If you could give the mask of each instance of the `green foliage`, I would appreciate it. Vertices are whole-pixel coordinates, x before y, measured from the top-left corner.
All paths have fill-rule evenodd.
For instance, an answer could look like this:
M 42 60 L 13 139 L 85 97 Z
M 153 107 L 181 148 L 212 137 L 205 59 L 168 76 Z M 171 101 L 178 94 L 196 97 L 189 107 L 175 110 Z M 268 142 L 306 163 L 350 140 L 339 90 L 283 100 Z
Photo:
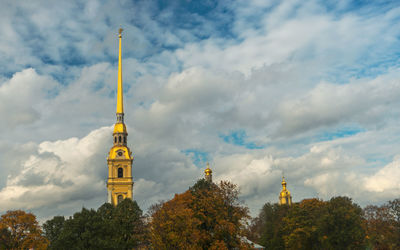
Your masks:
M 277 204 L 266 203 L 261 210 L 259 217 L 253 219 L 252 223 L 248 237 L 251 241 L 258 242 L 264 246 L 268 246 L 272 249 L 285 249 L 284 242 L 282 236 L 283 235 L 282 228 L 282 220 L 286 215 L 288 211 L 288 206 L 286 205 L 281 206 Z
M 365 249 L 365 231 L 363 227 L 362 209 L 357 204 L 353 203 L 351 199 L 347 197 L 335 197 L 326 203 L 326 211 L 322 217 L 320 222 L 321 233 L 323 237 L 326 236 L 326 240 L 324 242 L 324 247 L 331 249 Z
M 299 203 L 295 203 L 291 206 L 272 204 L 268 203 L 264 205 L 258 217 L 253 220 L 249 230 L 249 239 L 250 239 L 264 246 L 268 249 L 365 249 L 364 239 L 365 235 L 363 227 L 362 209 L 356 204 L 352 203 L 351 199 L 346 197 L 336 197 L 327 202 L 316 199 L 305 199 Z
M 325 203 L 317 199 L 306 199 L 299 203 L 294 205 L 289 208 L 287 216 L 284 217 L 282 221 L 283 228 L 283 239 L 285 243 L 286 248 L 291 249 L 321 249 L 321 243 L 319 240 L 320 230 L 320 223 L 319 219 L 324 215 L 324 207 Z
M 45 235 L 50 242 L 49 249 L 56 249 L 60 247 L 56 247 L 58 238 L 64 226 L 65 220 L 66 219 L 62 216 L 56 216 L 52 218 L 54 219 L 49 220 L 43 224 L 43 229 L 45 233 Z
M 133 202 L 129 199 L 125 199 L 115 208 L 112 223 L 114 226 L 114 239 L 115 245 L 117 249 L 131 249 L 134 247 L 142 245 L 145 240 L 145 225 L 143 219 L 141 210 L 135 201 Z
M 44 226 L 45 235 L 51 242 L 49 249 L 131 249 L 144 244 L 145 226 L 143 221 L 142 212 L 136 202 L 129 199 L 126 199 L 115 207 L 107 203 L 102 205 L 97 211 L 83 208 L 81 212 L 77 212 L 67 220 L 63 220 L 63 217 L 57 216 L 45 223 Z

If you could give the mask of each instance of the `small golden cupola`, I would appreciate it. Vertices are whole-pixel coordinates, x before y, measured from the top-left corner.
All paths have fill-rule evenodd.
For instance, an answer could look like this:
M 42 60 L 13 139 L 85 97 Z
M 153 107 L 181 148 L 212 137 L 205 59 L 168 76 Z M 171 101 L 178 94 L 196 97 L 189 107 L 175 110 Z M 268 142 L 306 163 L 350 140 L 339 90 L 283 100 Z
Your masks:
M 209 163 L 207 161 L 207 167 L 204 172 L 205 172 L 205 180 L 209 182 L 212 182 L 212 171 L 209 167 Z
M 291 205 L 292 203 L 292 198 L 289 190 L 287 190 L 286 186 L 287 184 L 283 176 L 282 179 L 282 183 L 281 181 L 282 187 L 282 189 L 279 196 L 279 204 L 282 205 Z
M 122 65 L 121 46 L 122 34 L 122 30 L 120 27 L 118 36 L 119 40 L 118 76 L 117 93 L 117 103 L 116 114 L 117 120 L 114 126 L 113 137 L 113 145 L 110 150 L 107 160 L 108 168 L 108 178 L 107 182 L 108 198 L 108 202 L 114 205 L 116 205 L 124 199 L 128 198 L 132 200 L 132 190 L 133 186 L 132 171 L 132 165 L 133 159 L 132 154 L 127 144 L 127 138 L 128 134 L 124 122 L 123 97 Z

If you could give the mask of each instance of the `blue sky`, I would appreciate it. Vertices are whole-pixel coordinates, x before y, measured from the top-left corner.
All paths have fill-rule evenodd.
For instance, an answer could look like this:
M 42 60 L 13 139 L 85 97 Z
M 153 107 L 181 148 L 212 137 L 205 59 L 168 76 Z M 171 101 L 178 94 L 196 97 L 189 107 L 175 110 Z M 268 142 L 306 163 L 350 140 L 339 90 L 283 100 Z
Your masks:
M 10 209 L 25 209 L 35 212 L 43 219 L 59 214 L 69 215 L 83 206 L 98 208 L 106 199 L 106 156 L 111 144 L 112 126 L 115 120 L 117 57 L 117 29 L 123 26 L 123 71 L 126 119 L 129 135 L 128 142 L 135 157 L 133 169 L 135 198 L 145 211 L 150 205 L 184 191 L 204 174 L 205 163 L 209 161 L 216 181 L 229 180 L 239 185 L 244 201 L 255 215 L 265 202 L 277 202 L 283 171 L 295 201 L 316 196 L 326 199 L 338 195 L 348 195 L 361 205 L 381 203 L 399 197 L 400 103 L 399 30 L 400 6 L 396 1 L 106 1 L 49 1 L 25 2 L 5 1 L 0 12 L 0 108 L 1 121 L 0 150 L 0 212 Z

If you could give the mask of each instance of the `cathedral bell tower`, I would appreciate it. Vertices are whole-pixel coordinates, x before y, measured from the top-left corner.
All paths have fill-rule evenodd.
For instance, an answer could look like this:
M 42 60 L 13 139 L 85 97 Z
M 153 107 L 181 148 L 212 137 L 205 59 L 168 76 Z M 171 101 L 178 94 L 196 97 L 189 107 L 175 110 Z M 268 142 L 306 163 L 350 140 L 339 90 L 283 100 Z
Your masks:
M 108 193 L 108 202 L 114 205 L 116 205 L 124 199 L 127 198 L 132 199 L 132 189 L 133 185 L 132 174 L 132 162 L 133 160 L 132 153 L 127 145 L 127 138 L 128 134 L 124 122 L 123 99 L 122 63 L 121 52 L 122 29 L 120 27 L 118 36 L 119 40 L 119 48 L 118 71 L 117 101 L 116 116 L 117 120 L 114 126 L 113 137 L 113 145 L 110 151 L 107 159 L 108 171 L 107 189 Z

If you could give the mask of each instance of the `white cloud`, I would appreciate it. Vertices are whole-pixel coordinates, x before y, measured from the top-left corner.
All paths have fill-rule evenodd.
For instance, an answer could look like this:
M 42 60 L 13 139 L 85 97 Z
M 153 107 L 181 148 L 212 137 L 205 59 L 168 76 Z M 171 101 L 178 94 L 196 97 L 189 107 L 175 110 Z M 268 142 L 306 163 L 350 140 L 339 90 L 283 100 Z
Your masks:
M 9 129 L 21 125 L 32 123 L 40 118 L 39 109 L 47 108 L 43 106 L 45 100 L 52 97 L 60 87 L 57 82 L 52 79 L 51 77 L 38 75 L 34 69 L 29 68 L 15 74 L 7 81 L 0 84 L 0 115 L 2 118 L 0 121 L 0 128 L 5 129 L 5 128 Z
M 143 4 L 110 2 L 104 5 L 95 0 L 79 4 L 73 2 L 63 3 L 61 7 L 37 8 L 38 4 L 9 5 L 1 10 L 0 25 L 0 52 L 7 64 L 2 64 L 0 82 L 0 129 L 5 130 L 0 141 L 0 209 L 34 209 L 43 216 L 76 211 L 83 205 L 96 207 L 105 201 L 106 153 L 111 145 L 110 128 L 97 128 L 110 125 L 115 121 L 116 55 L 116 30 L 121 23 L 125 30 L 123 44 L 126 123 L 128 127 L 129 139 L 135 158 L 133 170 L 136 197 L 143 208 L 187 189 L 203 172 L 184 151 L 188 149 L 205 153 L 212 164 L 215 180 L 228 179 L 240 185 L 245 200 L 254 212 L 268 201 L 276 203 L 283 171 L 295 201 L 312 196 L 350 195 L 359 203 L 381 202 L 398 196 L 398 188 L 392 179 L 398 175 L 397 161 L 389 163 L 397 151 L 400 132 L 398 128 L 399 72 L 394 64 L 399 31 L 394 21 L 400 15 L 396 9 L 366 16 L 339 6 L 340 14 L 315 1 L 229 2 L 230 16 L 220 16 L 230 21 L 225 34 L 220 34 L 216 22 L 200 16 L 196 19 L 202 25 L 198 29 L 175 25 L 170 19 L 175 17 L 174 8 L 158 9 L 150 3 Z M 246 131 L 246 141 L 262 145 L 264 149 L 250 150 L 242 145 L 228 144 L 220 137 L 238 130 Z M 359 128 L 360 133 L 328 137 L 347 126 Z M 25 15 L 16 14 L 16 9 Z
M 74 138 L 52 142 L 47 141 L 43 142 L 37 146 L 37 153 L 25 156 L 26 160 L 23 164 L 22 170 L 14 175 L 8 175 L 6 186 L 0 190 L 0 210 L 4 211 L 11 209 L 32 209 L 57 207 L 60 204 L 64 204 L 80 200 L 88 200 L 94 198 L 100 200 L 105 193 L 104 188 L 105 187 L 104 174 L 107 173 L 104 155 L 104 145 L 109 138 L 112 130 L 109 126 L 92 132 L 82 139 Z
M 373 175 L 365 178 L 364 183 L 364 188 L 370 192 L 383 193 L 387 193 L 385 196 L 389 197 L 394 196 L 400 196 L 400 181 L 399 183 L 400 175 L 400 160 L 397 159 L 385 166 L 379 170 Z
M 340 194 L 337 189 L 337 185 L 339 182 L 339 175 L 338 171 L 333 173 L 326 173 L 315 176 L 311 178 L 307 178 L 304 182 L 305 185 L 313 187 L 324 197 L 336 196 L 336 195 Z
M 377 124 L 377 120 L 381 122 L 385 122 L 385 114 L 390 111 L 392 105 L 397 104 L 400 99 L 400 80 L 398 72 L 392 72 L 387 75 L 381 76 L 371 80 L 365 79 L 353 81 L 347 84 L 343 85 L 324 83 L 319 84 L 307 93 L 293 99 L 284 100 L 281 104 L 277 114 L 282 125 L 279 132 L 286 134 L 293 134 L 323 126 L 329 126 L 341 123 L 357 123 L 363 125 Z

